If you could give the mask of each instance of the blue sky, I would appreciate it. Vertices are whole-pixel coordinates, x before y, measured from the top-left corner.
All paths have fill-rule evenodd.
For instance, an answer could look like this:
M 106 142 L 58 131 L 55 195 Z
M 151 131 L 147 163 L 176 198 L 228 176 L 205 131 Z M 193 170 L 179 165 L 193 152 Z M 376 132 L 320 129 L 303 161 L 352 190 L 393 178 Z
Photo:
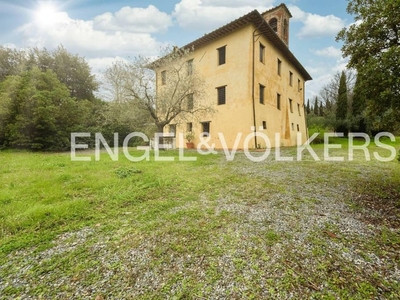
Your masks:
M 182 46 L 223 25 L 255 9 L 262 12 L 280 4 L 283 0 L 176 0 L 172 1 L 154 0 L 147 1 L 131 0 L 117 0 L 111 1 L 89 0 L 0 0 L 0 44 L 14 48 L 36 47 L 45 47 L 50 50 L 62 44 L 71 52 L 85 57 L 95 73 L 99 74 L 116 59 L 128 59 L 138 54 L 156 56 L 160 48 L 166 45 Z M 353 17 L 346 13 L 347 0 L 326 1 L 310 0 L 288 0 L 284 2 L 294 16 L 290 21 L 290 48 L 314 79 L 307 84 L 307 98 L 311 98 L 318 94 L 323 85 L 327 84 L 334 74 L 345 68 L 347 61 L 341 57 L 341 44 L 335 41 L 335 36 L 339 30 L 353 22 Z

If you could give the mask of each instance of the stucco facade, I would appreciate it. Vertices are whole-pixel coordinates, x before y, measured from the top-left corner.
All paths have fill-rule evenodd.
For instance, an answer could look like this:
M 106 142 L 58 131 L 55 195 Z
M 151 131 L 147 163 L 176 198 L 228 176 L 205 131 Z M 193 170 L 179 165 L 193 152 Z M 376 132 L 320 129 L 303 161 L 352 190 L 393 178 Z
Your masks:
M 212 100 L 214 112 L 191 120 L 178 118 L 165 127 L 165 132 L 176 131 L 177 137 L 180 132 L 184 134 L 191 128 L 195 135 L 194 143 L 198 144 L 201 138 L 200 134 L 205 131 L 209 131 L 209 145 L 215 144 L 215 148 L 263 148 L 268 146 L 265 136 L 270 140 L 272 147 L 278 146 L 292 146 L 297 144 L 297 133 L 302 133 L 302 142 L 307 141 L 307 132 L 304 105 L 305 81 L 312 80 L 310 76 L 288 49 L 289 39 L 289 20 L 291 16 L 285 5 L 281 5 L 261 15 L 257 10 L 236 20 L 189 44 L 185 47 L 194 49 L 191 55 L 195 72 L 199 72 L 204 78 L 206 94 L 204 98 L 198 101 Z M 164 69 L 160 68 L 156 70 L 159 83 Z M 272 18 L 272 25 L 277 24 L 277 28 L 272 28 L 269 24 Z M 221 63 L 221 50 L 225 60 Z M 278 133 L 280 141 L 275 139 Z

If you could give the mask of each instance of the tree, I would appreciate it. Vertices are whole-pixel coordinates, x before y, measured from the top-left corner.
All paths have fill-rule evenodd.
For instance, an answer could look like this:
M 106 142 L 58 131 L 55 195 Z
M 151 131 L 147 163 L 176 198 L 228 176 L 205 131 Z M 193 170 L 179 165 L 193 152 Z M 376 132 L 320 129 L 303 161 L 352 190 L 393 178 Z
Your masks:
M 84 100 L 95 101 L 94 93 L 98 88 L 98 84 L 93 74 L 92 76 L 90 67 L 84 58 L 77 55 L 73 55 L 66 50 L 63 46 L 60 46 L 51 52 L 46 49 L 41 50 L 37 48 L 29 49 L 28 54 L 29 58 L 27 63 L 29 68 L 36 66 L 43 71 L 50 69 L 54 71 L 61 83 L 65 84 L 70 92 L 70 96 L 80 100 Z
M 351 112 L 351 116 L 350 120 L 351 124 L 351 131 L 366 132 L 367 130 L 366 125 L 367 127 L 367 120 L 365 119 L 366 103 L 366 96 L 364 92 L 365 90 L 360 77 L 357 77 L 356 83 L 354 88 L 354 92 L 352 100 Z
M 165 126 L 169 124 L 173 121 L 183 120 L 188 117 L 202 114 L 212 112 L 212 105 L 203 100 L 204 90 L 204 80 L 194 68 L 191 62 L 191 51 L 187 49 L 179 49 L 175 47 L 173 50 L 167 48 L 167 54 L 155 61 L 149 58 L 141 56 L 137 57 L 129 63 L 118 65 L 123 67 L 123 83 L 118 81 L 118 84 L 122 84 L 124 89 L 124 98 L 134 102 L 141 115 L 145 114 L 151 118 L 156 128 L 157 132 L 163 132 Z M 165 80 L 164 84 L 157 87 L 156 83 L 157 79 L 156 69 L 165 68 L 164 79 L 160 78 L 160 73 L 158 81 Z M 108 69 L 106 73 L 113 73 L 112 69 Z
M 393 130 L 400 127 L 400 13 L 400 2 L 396 0 L 351 0 L 347 7 L 347 12 L 355 15 L 355 23 L 347 28 L 342 29 L 337 36 L 337 40 L 342 40 L 344 43 L 342 49 L 344 57 L 350 57 L 348 67 L 356 69 L 359 77 L 363 84 L 365 95 L 368 95 L 366 112 L 370 123 L 371 129 L 375 131 L 384 130 Z
M 319 112 L 318 99 L 318 97 L 316 96 L 314 101 L 314 105 L 313 110 L 315 116 L 318 116 Z
M 70 136 L 71 132 L 77 132 L 88 131 L 90 122 L 93 118 L 93 103 L 86 100 L 77 101 L 76 99 L 69 96 L 69 91 L 65 85 L 61 83 L 54 72 L 50 70 L 43 71 L 36 67 L 35 67 L 16 76 L 8 76 L 0 85 L 0 146 L 40 150 L 67 150 L 70 146 Z
M 310 100 L 308 98 L 306 109 L 307 114 L 309 115 L 311 112 L 310 104 Z
M 26 69 L 27 56 L 25 52 L 15 49 L 7 48 L 0 45 L 0 83 L 8 76 L 15 75 L 19 74 Z
M 348 131 L 347 121 L 348 107 L 348 96 L 347 92 L 346 75 L 344 71 L 343 71 L 340 78 L 340 82 L 338 92 L 337 104 L 336 115 L 336 119 L 337 123 L 336 127 L 336 131 L 341 132 L 343 132 L 347 137 Z

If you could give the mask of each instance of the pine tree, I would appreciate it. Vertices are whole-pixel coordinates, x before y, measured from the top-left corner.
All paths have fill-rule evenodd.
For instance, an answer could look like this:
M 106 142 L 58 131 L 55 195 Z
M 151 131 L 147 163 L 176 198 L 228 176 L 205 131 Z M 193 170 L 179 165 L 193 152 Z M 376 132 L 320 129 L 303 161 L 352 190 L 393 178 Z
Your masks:
M 308 116 L 311 112 L 310 103 L 310 101 L 308 98 L 306 109 Z

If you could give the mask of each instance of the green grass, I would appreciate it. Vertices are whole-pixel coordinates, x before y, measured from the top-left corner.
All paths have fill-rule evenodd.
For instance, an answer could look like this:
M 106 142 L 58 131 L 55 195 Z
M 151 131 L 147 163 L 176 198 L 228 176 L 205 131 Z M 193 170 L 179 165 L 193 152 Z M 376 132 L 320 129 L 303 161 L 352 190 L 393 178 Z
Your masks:
M 95 298 L 97 294 L 104 297 L 153 299 L 172 298 L 177 299 L 208 298 L 218 293 L 219 297 L 258 299 L 262 298 L 285 299 L 292 294 L 302 298 L 325 299 L 372 299 L 378 297 L 394 299 L 400 294 L 399 280 L 389 271 L 398 268 L 399 228 L 400 163 L 396 159 L 390 162 L 378 162 L 373 155 L 375 151 L 386 157 L 390 152 L 373 144 L 369 145 L 372 161 L 365 161 L 363 151 L 357 150 L 353 161 L 348 161 L 348 148 L 346 140 L 333 138 L 331 142 L 342 145 L 341 149 L 330 149 L 330 156 L 345 156 L 345 162 L 328 162 L 323 160 L 323 145 L 312 145 L 321 160 L 316 163 L 310 155 L 304 154 L 304 162 L 275 162 L 272 156 L 264 163 L 252 163 L 240 152 L 234 162 L 227 162 L 222 154 L 205 156 L 189 151 L 185 155 L 198 157 L 196 162 L 178 162 L 178 151 L 164 151 L 160 155 L 174 157 L 175 162 L 156 162 L 152 153 L 150 161 L 131 162 L 120 153 L 120 159 L 115 163 L 103 152 L 100 161 L 94 161 L 94 155 L 89 152 L 83 154 L 93 157 L 91 162 L 72 162 L 69 153 L 37 153 L 6 151 L 0 152 L 0 266 L 0 298 L 30 297 L 39 298 Z M 346 229 L 348 218 L 360 228 L 360 235 Z M 358 257 L 369 267 L 361 269 L 348 257 Z M 400 142 L 384 141 L 399 150 Z M 285 155 L 295 155 L 294 149 L 286 149 Z M 305 225 L 311 217 L 316 223 Z M 374 263 L 378 257 L 382 264 Z M 138 156 L 143 153 L 132 150 Z

